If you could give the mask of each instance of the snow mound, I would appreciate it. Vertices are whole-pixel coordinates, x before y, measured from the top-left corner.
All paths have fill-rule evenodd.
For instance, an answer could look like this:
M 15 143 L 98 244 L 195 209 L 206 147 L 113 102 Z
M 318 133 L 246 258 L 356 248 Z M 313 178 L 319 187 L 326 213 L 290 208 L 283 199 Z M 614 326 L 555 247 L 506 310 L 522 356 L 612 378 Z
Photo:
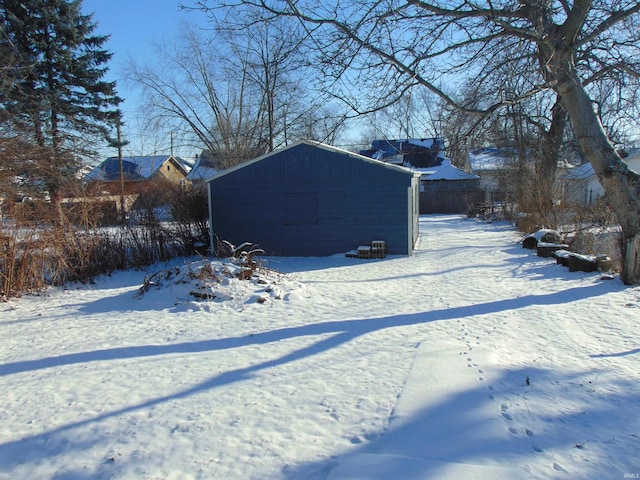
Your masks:
M 142 285 L 139 289 L 136 298 L 141 299 L 151 296 L 172 298 L 175 307 L 211 302 L 226 302 L 233 301 L 235 305 L 250 303 L 264 304 L 281 300 L 285 302 L 305 299 L 304 286 L 284 274 L 268 268 L 265 262 L 231 257 L 227 259 L 217 260 L 204 259 L 187 263 L 160 270 L 146 276 Z

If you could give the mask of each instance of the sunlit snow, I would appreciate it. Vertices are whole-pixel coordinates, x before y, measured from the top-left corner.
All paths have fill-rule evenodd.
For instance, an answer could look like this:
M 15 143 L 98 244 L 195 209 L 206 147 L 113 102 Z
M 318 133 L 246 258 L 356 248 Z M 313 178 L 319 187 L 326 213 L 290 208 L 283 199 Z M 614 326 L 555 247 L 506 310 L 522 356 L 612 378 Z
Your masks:
M 202 259 L 192 258 L 99 278 L 94 285 L 72 285 L 0 304 L 0 390 L 0 480 L 13 479 L 461 479 L 638 478 L 640 466 L 640 288 L 623 286 L 619 279 L 602 280 L 599 273 L 573 272 L 520 246 L 521 236 L 507 223 L 489 224 L 456 216 L 422 216 L 418 244 L 414 255 L 365 260 L 338 255 L 322 258 L 270 258 L 253 280 L 236 280 L 232 267 L 226 274 L 215 261 L 208 268 L 215 276 L 202 275 Z M 193 297 L 194 289 L 215 292 L 214 296 Z

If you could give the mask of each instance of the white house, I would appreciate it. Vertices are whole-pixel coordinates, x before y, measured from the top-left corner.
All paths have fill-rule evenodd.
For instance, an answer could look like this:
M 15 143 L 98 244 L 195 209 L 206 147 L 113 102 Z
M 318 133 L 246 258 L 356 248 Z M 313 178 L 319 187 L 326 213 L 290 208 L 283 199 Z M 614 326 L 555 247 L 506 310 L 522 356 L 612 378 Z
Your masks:
M 604 195 L 604 189 L 600 183 L 591 164 L 587 162 L 579 166 L 568 170 L 562 177 L 563 200 L 567 204 L 579 204 L 585 206 L 591 205 L 600 197 Z M 640 149 L 635 149 L 630 151 L 628 156 L 622 159 L 630 169 L 640 174 Z
M 596 200 L 604 194 L 604 190 L 597 178 L 591 164 L 587 162 L 579 166 L 566 171 L 562 177 L 563 201 L 567 204 L 576 204 L 584 206 L 589 206 L 595 203 Z
M 628 150 L 628 156 L 622 160 L 627 164 L 630 169 L 639 174 L 640 174 L 640 148 L 636 148 Z

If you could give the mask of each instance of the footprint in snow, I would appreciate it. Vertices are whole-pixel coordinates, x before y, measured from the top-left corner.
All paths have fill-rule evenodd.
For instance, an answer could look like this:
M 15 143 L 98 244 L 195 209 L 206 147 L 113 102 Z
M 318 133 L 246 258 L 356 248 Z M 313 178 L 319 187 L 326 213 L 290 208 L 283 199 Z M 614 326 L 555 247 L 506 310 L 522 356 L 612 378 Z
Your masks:
M 513 417 L 507 412 L 509 408 L 506 404 L 502 404 L 501 407 L 501 414 L 504 419 L 510 422 L 513 421 Z
M 556 471 L 561 472 L 567 472 L 567 470 L 561 465 L 557 463 L 553 463 L 553 464 L 552 468 Z

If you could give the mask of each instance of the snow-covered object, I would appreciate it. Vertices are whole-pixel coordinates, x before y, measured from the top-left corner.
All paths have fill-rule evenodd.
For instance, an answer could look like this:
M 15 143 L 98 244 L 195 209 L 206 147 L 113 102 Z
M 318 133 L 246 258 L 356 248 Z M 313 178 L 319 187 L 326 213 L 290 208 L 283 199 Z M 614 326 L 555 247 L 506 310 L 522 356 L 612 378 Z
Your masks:
M 550 243 L 560 243 L 562 238 L 561 234 L 557 230 L 549 229 L 541 229 L 533 233 L 529 234 L 523 239 L 522 244 L 524 248 L 532 249 L 536 248 L 539 242 Z
M 270 300 L 282 300 L 285 295 L 301 287 L 294 282 L 287 281 L 283 275 L 264 266 L 264 261 L 249 259 L 245 257 L 217 260 L 203 259 L 165 269 L 161 269 L 147 276 L 138 291 L 137 298 L 170 294 L 176 299 L 176 305 L 183 303 L 187 304 L 208 300 L 223 302 L 233 300 L 235 305 L 243 305 L 254 300 L 262 304 Z

